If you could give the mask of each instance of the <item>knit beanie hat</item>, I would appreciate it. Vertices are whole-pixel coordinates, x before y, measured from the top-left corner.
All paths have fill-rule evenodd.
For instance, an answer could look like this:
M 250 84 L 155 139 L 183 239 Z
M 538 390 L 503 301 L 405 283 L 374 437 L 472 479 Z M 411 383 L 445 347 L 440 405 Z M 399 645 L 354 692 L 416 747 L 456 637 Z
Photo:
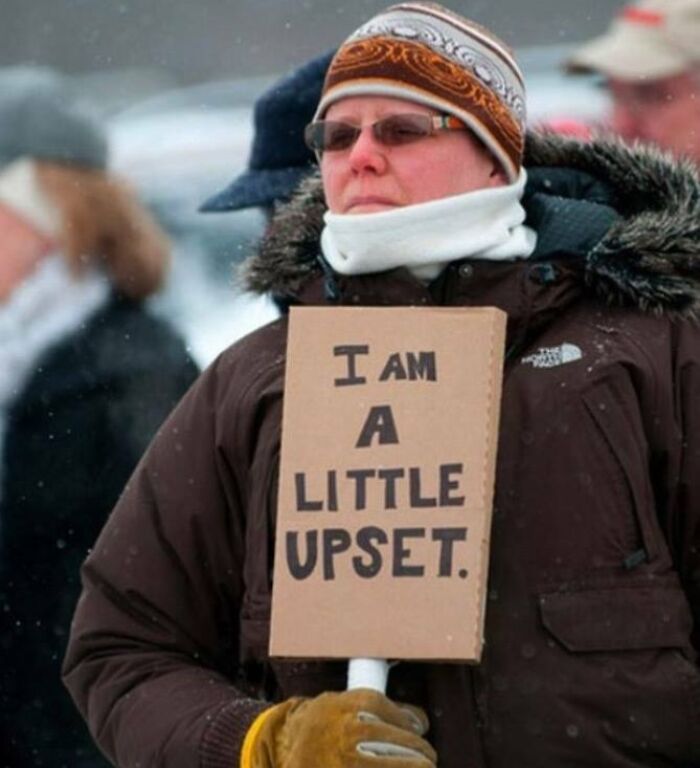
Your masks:
M 356 30 L 340 47 L 330 65 L 315 119 L 321 118 L 331 104 L 347 97 L 373 95 L 407 99 L 433 108 L 456 117 L 468 125 L 501 162 L 511 182 L 517 179 L 522 159 L 526 117 L 524 79 L 510 49 L 492 33 L 475 23 L 437 4 L 428 2 L 406 2 L 389 7 Z
M 108 149 L 105 131 L 91 112 L 80 103 L 69 87 L 67 81 L 52 70 L 19 66 L 0 69 L 0 168 L 24 157 L 77 165 L 89 168 L 104 169 L 107 163 Z

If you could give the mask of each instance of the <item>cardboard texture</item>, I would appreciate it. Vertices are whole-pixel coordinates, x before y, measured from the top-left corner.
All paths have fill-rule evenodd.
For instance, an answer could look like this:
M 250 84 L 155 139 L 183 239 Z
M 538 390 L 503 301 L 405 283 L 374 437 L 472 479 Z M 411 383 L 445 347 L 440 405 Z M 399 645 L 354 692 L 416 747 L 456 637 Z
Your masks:
M 506 320 L 505 314 L 494 308 L 292 308 L 289 323 L 270 648 L 272 656 L 319 658 L 369 657 L 478 662 L 481 654 Z

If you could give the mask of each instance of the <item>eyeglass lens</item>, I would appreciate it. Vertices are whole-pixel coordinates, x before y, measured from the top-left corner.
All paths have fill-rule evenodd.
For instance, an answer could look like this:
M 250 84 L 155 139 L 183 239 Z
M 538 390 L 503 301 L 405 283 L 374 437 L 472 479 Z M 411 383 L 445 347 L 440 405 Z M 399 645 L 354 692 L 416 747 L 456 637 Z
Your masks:
M 377 121 L 370 126 L 374 137 L 379 142 L 388 146 L 395 146 L 413 142 L 431 134 L 433 130 L 433 122 L 431 116 L 415 114 L 403 114 L 390 116 Z M 348 123 L 337 121 L 322 120 L 309 124 L 305 131 L 305 138 L 308 146 L 313 150 L 322 152 L 327 151 L 337 151 L 346 149 L 353 145 L 360 135 L 362 128 Z

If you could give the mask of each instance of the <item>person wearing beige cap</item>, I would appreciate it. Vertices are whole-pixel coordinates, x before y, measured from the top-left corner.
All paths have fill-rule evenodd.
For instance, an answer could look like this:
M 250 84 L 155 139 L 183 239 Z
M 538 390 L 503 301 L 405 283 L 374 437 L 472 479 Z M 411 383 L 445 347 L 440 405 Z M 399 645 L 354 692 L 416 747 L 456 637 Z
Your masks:
M 611 128 L 628 140 L 651 142 L 679 156 L 688 157 L 700 166 L 700 0 L 641 0 L 636 4 L 625 6 L 603 35 L 585 44 L 573 53 L 566 65 L 570 72 L 597 72 L 605 77 L 612 99 Z
M 508 317 L 484 649 L 479 665 L 397 662 L 390 671 L 386 693 L 349 686 L 346 660 L 270 658 L 271 589 L 281 566 L 274 562 L 282 415 L 291 403 L 285 397 L 288 314 L 257 330 L 222 353 L 177 406 L 139 465 L 83 567 L 84 589 L 76 611 L 63 668 L 64 681 L 100 746 L 116 765 L 131 768 L 685 768 L 700 766 L 700 313 L 700 180 L 695 170 L 649 147 L 630 147 L 615 138 L 581 142 L 526 132 L 526 86 L 516 58 L 504 41 L 475 22 L 432 2 L 395 4 L 362 23 L 336 50 L 305 137 L 320 166 L 275 213 L 258 250 L 246 263 L 245 279 L 252 290 L 273 295 L 282 307 L 315 307 L 320 319 L 332 307 L 351 307 L 359 319 L 365 307 L 499 307 Z M 367 507 L 394 517 L 410 506 L 408 492 L 398 501 L 368 489 Z M 311 401 L 303 416 L 314 429 L 327 429 Z M 451 405 L 435 395 L 429 406 L 449 414 Z M 385 567 L 392 545 L 379 542 L 376 550 Z M 410 647 L 411 632 L 399 624 L 394 631 Z M 321 555 L 308 543 L 306 563 Z M 338 512 L 358 514 L 341 501 Z

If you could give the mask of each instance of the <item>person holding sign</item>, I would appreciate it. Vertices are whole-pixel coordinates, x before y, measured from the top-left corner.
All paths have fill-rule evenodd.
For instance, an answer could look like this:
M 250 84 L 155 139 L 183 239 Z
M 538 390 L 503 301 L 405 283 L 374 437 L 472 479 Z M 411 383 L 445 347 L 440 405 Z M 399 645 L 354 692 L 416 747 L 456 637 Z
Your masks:
M 347 663 L 322 658 L 299 661 L 269 657 L 269 634 L 288 318 L 284 317 L 237 342 L 206 371 L 167 421 L 136 471 L 83 568 L 84 587 L 64 664 L 64 679 L 102 749 L 120 766 L 298 768 L 310 766 L 368 768 L 517 768 L 700 766 L 700 399 L 699 182 L 696 172 L 650 149 L 630 148 L 613 139 L 582 144 L 557 136 L 526 135 L 524 79 L 508 47 L 486 29 L 434 3 L 407 2 L 385 10 L 355 31 L 334 56 L 307 140 L 319 156 L 320 176 L 305 180 L 288 206 L 280 209 L 246 273 L 250 286 L 294 307 L 496 307 L 508 315 L 483 656 L 478 664 L 400 662 L 391 671 L 386 695 L 362 689 L 345 691 Z M 297 482 L 298 507 L 322 504 L 326 513 L 349 498 L 334 482 L 350 482 L 355 516 L 366 514 L 361 501 L 411 494 L 411 463 L 385 465 L 383 475 L 352 476 L 310 471 Z M 445 456 L 432 475 L 416 474 L 413 499 L 460 500 L 464 494 L 460 464 Z M 377 361 L 355 341 L 340 352 L 341 378 L 379 380 L 386 369 L 410 373 L 407 348 L 396 361 Z M 365 540 L 417 585 L 421 564 L 405 554 L 413 532 L 390 546 L 368 532 Z M 331 577 L 364 541 L 317 534 L 333 559 L 315 563 Z M 365 436 L 401 434 L 402 423 L 378 411 Z M 304 414 L 310 430 L 318 429 L 316 403 L 310 399 Z M 311 564 L 299 533 L 299 576 Z M 431 360 L 414 358 L 428 387 Z M 411 636 L 398 624 L 393 632 L 410 646 Z M 449 410 L 449 399 L 429 407 Z

